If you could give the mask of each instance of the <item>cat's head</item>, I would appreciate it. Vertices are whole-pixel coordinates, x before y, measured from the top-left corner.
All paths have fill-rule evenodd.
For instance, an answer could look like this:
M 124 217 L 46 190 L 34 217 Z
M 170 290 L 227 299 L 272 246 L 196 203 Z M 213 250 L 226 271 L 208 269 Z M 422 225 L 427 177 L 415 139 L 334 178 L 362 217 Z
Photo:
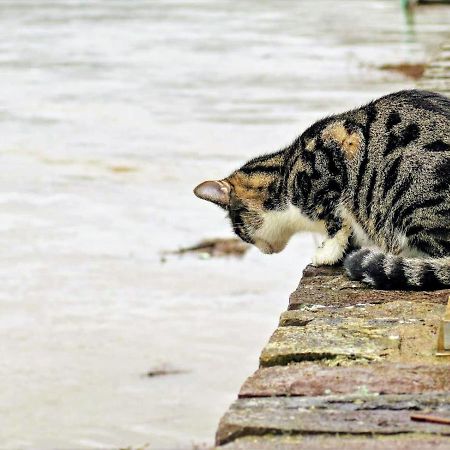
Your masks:
M 251 161 L 224 179 L 216 181 L 206 181 L 198 185 L 194 190 L 195 195 L 200 198 L 211 202 L 226 210 L 234 231 L 241 239 L 255 245 L 264 253 L 277 253 L 284 249 L 290 237 L 295 231 L 286 219 L 291 209 L 287 207 L 281 188 L 283 163 L 278 154 L 264 160 L 260 158 Z

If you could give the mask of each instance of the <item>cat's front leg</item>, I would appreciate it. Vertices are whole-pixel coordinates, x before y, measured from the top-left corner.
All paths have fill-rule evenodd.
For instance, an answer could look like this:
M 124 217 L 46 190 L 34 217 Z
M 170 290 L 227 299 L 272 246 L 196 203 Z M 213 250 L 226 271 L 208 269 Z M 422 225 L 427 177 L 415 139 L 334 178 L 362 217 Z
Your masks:
M 352 232 L 350 224 L 336 217 L 326 223 L 328 236 L 321 245 L 317 248 L 312 261 L 313 266 L 328 265 L 333 265 L 342 260 L 346 253 Z

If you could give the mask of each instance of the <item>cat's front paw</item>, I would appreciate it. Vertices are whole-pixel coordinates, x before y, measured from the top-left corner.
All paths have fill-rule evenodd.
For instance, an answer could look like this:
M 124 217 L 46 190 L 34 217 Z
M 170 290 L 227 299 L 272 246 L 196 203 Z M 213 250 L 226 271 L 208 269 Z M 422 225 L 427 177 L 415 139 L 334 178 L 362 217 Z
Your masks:
M 313 256 L 312 263 L 314 266 L 327 265 L 333 265 L 341 261 L 345 253 L 345 248 L 335 239 L 328 239 L 317 249 L 315 255 Z

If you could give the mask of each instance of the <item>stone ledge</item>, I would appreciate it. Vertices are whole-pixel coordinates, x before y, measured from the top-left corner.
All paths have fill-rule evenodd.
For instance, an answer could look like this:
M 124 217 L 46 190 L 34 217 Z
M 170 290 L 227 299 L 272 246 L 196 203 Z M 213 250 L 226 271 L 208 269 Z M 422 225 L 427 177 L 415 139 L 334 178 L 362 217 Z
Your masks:
M 359 364 L 374 361 L 380 361 L 387 356 L 397 355 L 399 352 L 400 338 L 398 334 L 390 334 L 389 326 L 374 326 L 363 319 L 337 318 L 328 320 L 315 320 L 305 326 L 286 326 L 280 327 L 276 330 L 263 350 L 260 359 L 260 365 L 264 367 L 287 364 L 292 362 L 309 361 L 320 361 L 324 364 L 334 366 L 338 364 Z
M 273 334 L 261 354 L 260 363 L 261 367 L 267 367 L 305 361 L 319 361 L 324 365 L 332 366 L 341 365 L 355 365 L 388 360 L 400 363 L 424 363 L 439 364 L 445 360 L 434 357 L 437 340 L 437 325 L 444 312 L 450 290 L 432 291 L 428 292 L 378 291 L 369 289 L 359 283 L 353 282 L 344 275 L 341 268 L 319 267 L 307 266 L 297 290 L 290 296 L 290 309 L 281 315 L 279 327 Z
M 335 445 L 343 438 L 346 445 L 362 448 L 380 448 L 386 444 L 382 440 L 389 435 L 402 435 L 401 440 L 391 440 L 399 448 L 406 448 L 414 442 L 421 441 L 421 448 L 440 448 L 445 439 L 450 442 L 450 426 L 413 422 L 410 417 L 413 411 L 430 412 L 443 417 L 450 417 L 450 359 L 435 357 L 438 322 L 444 311 L 449 290 L 434 292 L 414 292 L 374 291 L 347 279 L 341 269 L 307 266 L 298 288 L 291 296 L 290 309 L 281 315 L 279 325 L 261 353 L 260 369 L 244 383 L 237 400 L 221 420 L 216 437 L 218 445 L 234 448 L 254 448 L 266 439 L 278 439 L 271 444 L 283 448 L 291 448 L 295 443 L 282 441 L 287 436 L 301 443 L 308 439 L 308 445 Z
M 216 437 L 217 444 L 222 445 L 242 436 L 272 434 L 316 434 L 320 433 L 368 435 L 378 434 L 385 435 L 409 433 L 436 434 L 450 436 L 450 426 L 421 422 L 413 422 L 410 417 L 413 411 L 425 411 L 445 417 L 450 418 L 450 392 L 439 394 L 434 393 L 415 395 L 406 394 L 400 395 L 359 395 L 303 397 L 284 397 L 241 399 L 236 401 L 222 419 Z
M 345 274 L 341 267 L 318 267 L 308 266 L 305 270 L 301 281 L 296 290 L 290 296 L 288 310 L 299 309 L 302 307 L 322 305 L 338 307 L 354 306 L 364 304 L 380 304 L 392 301 L 401 301 L 403 300 L 416 303 L 424 302 L 431 303 L 438 303 L 445 305 L 450 294 L 450 289 L 437 291 L 390 291 L 374 290 L 369 288 L 358 282 L 350 280 Z
M 450 364 L 435 366 L 411 364 L 374 364 L 361 367 L 321 367 L 316 364 L 308 363 L 300 363 L 259 369 L 245 382 L 240 391 L 238 398 L 281 396 L 317 396 L 343 394 L 355 394 L 363 392 L 381 394 L 405 394 L 439 392 L 445 393 L 449 391 L 450 379 Z

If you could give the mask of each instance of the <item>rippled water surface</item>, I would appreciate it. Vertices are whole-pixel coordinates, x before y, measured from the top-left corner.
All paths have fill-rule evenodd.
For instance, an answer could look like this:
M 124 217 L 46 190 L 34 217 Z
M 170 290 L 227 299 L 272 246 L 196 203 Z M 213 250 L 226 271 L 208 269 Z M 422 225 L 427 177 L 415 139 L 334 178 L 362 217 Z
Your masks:
M 306 0 L 302 1 L 149 0 L 35 1 L 5 0 L 0 2 L 0 154 L 2 170 L 0 180 L 0 385 L 1 448 L 100 448 L 151 444 L 153 448 L 190 448 L 195 443 L 211 444 L 217 423 L 245 378 L 257 367 L 258 357 L 313 251 L 311 236 L 297 237 L 283 254 L 267 257 L 253 250 L 244 259 L 169 258 L 162 263 L 159 252 L 194 243 L 202 238 L 231 235 L 221 211 L 192 197 L 191 188 L 202 179 L 222 177 L 249 157 L 287 145 L 304 127 L 323 115 L 357 105 L 381 94 L 414 85 L 408 78 L 376 69 L 385 63 L 426 61 L 449 30 L 450 7 L 421 7 L 413 19 L 404 17 L 397 1 Z M 186 371 L 175 375 L 147 378 L 146 371 L 165 366 Z

